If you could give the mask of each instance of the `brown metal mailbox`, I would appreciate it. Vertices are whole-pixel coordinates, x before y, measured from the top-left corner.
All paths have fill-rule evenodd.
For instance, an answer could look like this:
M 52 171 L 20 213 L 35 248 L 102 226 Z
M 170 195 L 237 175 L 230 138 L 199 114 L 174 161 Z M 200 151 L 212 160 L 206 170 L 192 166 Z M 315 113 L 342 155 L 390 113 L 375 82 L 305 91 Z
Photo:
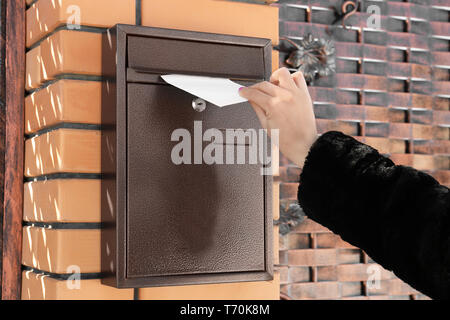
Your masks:
M 260 129 L 259 122 L 248 102 L 220 108 L 207 102 L 205 111 L 197 112 L 192 107 L 192 102 L 196 97 L 165 83 L 159 76 L 170 73 L 225 77 L 246 85 L 269 79 L 271 72 L 271 41 L 265 39 L 135 26 L 117 25 L 103 35 L 103 72 L 104 76 L 102 102 L 102 282 L 119 288 L 263 280 L 272 279 L 273 268 L 272 255 L 272 176 L 261 174 L 261 164 L 174 164 L 171 158 L 172 149 L 177 142 L 170 139 L 175 129 L 183 128 L 194 134 L 194 121 L 201 121 L 202 129 Z

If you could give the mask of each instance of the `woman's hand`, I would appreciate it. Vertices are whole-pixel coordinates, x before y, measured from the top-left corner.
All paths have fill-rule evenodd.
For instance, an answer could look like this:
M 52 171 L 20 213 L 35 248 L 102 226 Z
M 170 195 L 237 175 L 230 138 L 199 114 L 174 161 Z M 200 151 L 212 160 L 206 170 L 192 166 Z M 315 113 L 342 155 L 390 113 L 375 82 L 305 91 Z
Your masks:
M 300 167 L 303 167 L 305 159 L 311 146 L 317 138 L 317 132 L 312 104 L 305 80 L 301 72 L 297 72 L 291 75 L 287 68 L 280 68 L 273 73 L 270 79 L 270 82 L 266 81 L 258 83 L 249 87 L 244 87 L 239 90 L 240 95 L 249 100 L 259 119 L 263 127 L 267 130 L 270 135 L 270 129 L 279 129 L 279 146 L 280 150 L 287 158 Z

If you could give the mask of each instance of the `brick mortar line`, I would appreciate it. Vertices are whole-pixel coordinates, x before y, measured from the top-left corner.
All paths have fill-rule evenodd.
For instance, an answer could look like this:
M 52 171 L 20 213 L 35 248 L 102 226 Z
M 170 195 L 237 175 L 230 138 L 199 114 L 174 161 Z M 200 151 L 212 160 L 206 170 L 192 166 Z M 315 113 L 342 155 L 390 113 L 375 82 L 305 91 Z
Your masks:
M 142 26 L 142 0 L 135 0 L 135 8 L 136 12 L 135 21 L 136 25 Z
M 25 271 L 30 271 L 36 274 L 41 275 L 47 276 L 50 278 L 63 281 L 69 280 L 70 277 L 73 277 L 74 273 L 64 274 L 53 273 L 46 271 L 41 270 L 24 265 L 22 265 L 22 270 Z M 86 280 L 101 279 L 102 277 L 102 273 L 98 272 L 100 273 L 81 273 L 77 275 L 79 275 L 81 280 Z
M 389 45 L 385 43 L 386 44 L 372 43 L 367 42 L 351 41 L 338 41 L 334 39 L 333 40 L 334 44 L 339 44 L 345 46 L 351 45 L 370 46 L 377 46 L 385 48 L 393 48 L 395 49 L 400 47 L 404 47 L 410 50 L 428 53 L 439 52 L 450 52 L 448 51 L 443 51 L 429 50 L 418 47 L 402 46 Z M 299 41 L 300 36 L 286 35 L 283 34 L 283 36 L 290 39 L 294 41 Z M 280 49 L 280 45 L 277 45 L 277 47 L 280 52 L 281 53 L 285 53 L 283 52 L 285 51 Z M 426 36 L 420 35 L 426 38 L 432 38 L 432 35 Z M 348 57 L 346 56 L 337 56 L 337 58 L 340 57 Z M 391 60 L 383 60 L 385 61 L 389 61 Z M 396 62 L 398 61 L 390 61 L 392 62 Z M 354 58 L 358 58 L 360 57 L 356 57 Z
M 422 18 L 418 18 L 414 16 L 398 16 L 399 17 L 403 17 L 407 19 L 397 19 L 397 16 L 382 15 L 381 16 L 381 22 L 384 18 L 387 21 L 389 18 L 401 21 L 406 21 L 406 20 L 414 22 L 426 24 L 443 23 L 449 23 L 448 21 L 434 20 L 416 20 L 419 19 L 424 19 Z M 397 32 L 406 33 L 414 35 L 424 35 L 420 33 L 416 33 L 408 31 L 400 31 L 385 29 L 380 29 L 377 31 L 366 26 L 356 26 L 356 25 L 352 27 L 361 29 L 365 31 L 382 32 Z M 311 23 L 312 25 L 329 26 L 333 26 L 330 24 L 324 23 L 320 21 L 317 21 L 313 23 L 305 20 L 301 21 L 302 20 L 296 20 L 278 19 L 282 22 L 305 23 Z M 442 11 L 446 11 L 443 8 Z
M 26 9 L 28 9 L 38 2 L 38 0 L 33 0 L 30 4 L 26 4 Z
M 64 30 L 77 32 L 98 33 L 105 33 L 108 29 L 108 28 L 80 25 L 80 29 L 70 29 L 67 27 L 67 23 L 63 23 L 63 24 L 58 25 L 55 29 L 38 40 L 29 47 L 26 48 L 26 53 L 39 46 L 40 46 L 43 41 L 60 31 Z
M 426 15 L 414 14 L 409 15 L 401 14 L 390 14 L 393 12 L 381 12 L 379 16 L 381 21 L 385 20 L 386 22 L 390 19 L 404 22 L 407 21 L 414 22 L 420 24 L 432 24 L 447 23 L 450 21 L 442 20 L 431 20 L 437 18 L 431 14 Z M 323 22 L 327 19 L 317 20 L 314 22 L 306 20 L 306 14 L 304 20 L 298 20 L 288 19 L 284 17 L 281 18 L 280 21 L 296 22 L 303 23 L 307 23 L 325 25 L 331 25 Z M 355 22 L 360 22 L 360 20 L 364 20 L 372 14 L 364 11 L 356 11 L 353 16 L 350 20 L 357 20 Z M 332 14 L 340 14 L 342 10 L 316 10 L 317 6 L 313 6 L 316 8 L 309 8 L 311 14 L 315 11 L 317 17 L 317 13 L 321 12 L 328 11 Z M 279 5 L 280 11 L 283 9 L 290 10 L 287 8 L 292 8 L 292 5 L 287 3 L 283 3 Z M 434 9 L 440 11 L 445 12 L 449 9 L 435 7 Z M 364 28 L 371 29 L 366 26 L 368 25 L 358 26 L 358 28 Z M 305 12 L 309 9 L 305 8 L 297 8 L 304 10 Z M 403 32 L 411 32 L 409 31 L 400 31 Z
M 24 179 L 24 183 L 29 182 L 35 182 L 51 180 L 62 179 L 82 179 L 99 180 L 102 178 L 102 174 L 90 173 L 72 173 L 62 172 L 60 173 L 54 173 L 42 175 L 34 177 L 25 177 Z
M 26 94 L 25 98 L 36 92 L 40 91 L 57 82 L 57 81 L 64 80 L 92 81 L 101 82 L 105 79 L 101 75 L 97 76 L 98 75 L 86 75 L 80 74 L 66 73 L 62 73 L 55 76 L 55 79 L 48 80 L 46 81 L 40 86 L 38 88 L 29 90 L 24 93 Z
M 65 230 L 101 230 L 101 222 L 49 222 L 23 221 L 23 227 L 32 227 L 44 229 Z
M 86 130 L 95 131 L 101 131 L 101 124 L 88 124 L 84 123 L 64 122 L 65 121 L 58 123 L 49 127 L 41 129 L 35 132 L 29 134 L 25 134 L 25 140 L 27 140 L 38 137 L 47 133 L 48 133 L 62 129 Z

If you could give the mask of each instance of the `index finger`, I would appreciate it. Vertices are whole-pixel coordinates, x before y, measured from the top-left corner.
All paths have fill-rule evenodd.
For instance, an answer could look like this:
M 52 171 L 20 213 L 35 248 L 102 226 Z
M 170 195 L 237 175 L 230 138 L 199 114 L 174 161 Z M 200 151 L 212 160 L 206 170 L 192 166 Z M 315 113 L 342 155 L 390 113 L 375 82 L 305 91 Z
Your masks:
M 304 77 L 302 72 L 300 71 L 298 71 L 294 73 L 293 72 L 292 77 L 293 79 L 299 89 L 306 89 L 307 91 L 307 85 Z
M 297 88 L 297 86 L 292 78 L 292 77 L 289 71 L 286 67 L 283 67 L 273 72 L 270 78 L 271 83 L 272 82 L 278 82 L 280 87 L 282 87 L 286 89 L 292 90 Z

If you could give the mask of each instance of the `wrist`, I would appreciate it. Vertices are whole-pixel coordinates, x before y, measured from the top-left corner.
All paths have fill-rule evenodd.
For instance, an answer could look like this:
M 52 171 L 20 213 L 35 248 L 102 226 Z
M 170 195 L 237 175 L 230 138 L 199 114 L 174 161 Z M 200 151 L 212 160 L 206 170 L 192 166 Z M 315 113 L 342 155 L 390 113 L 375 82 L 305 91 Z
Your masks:
M 304 163 L 308 154 L 310 147 L 306 146 L 303 146 L 299 148 L 295 154 L 290 160 L 296 165 L 300 168 L 303 168 Z

